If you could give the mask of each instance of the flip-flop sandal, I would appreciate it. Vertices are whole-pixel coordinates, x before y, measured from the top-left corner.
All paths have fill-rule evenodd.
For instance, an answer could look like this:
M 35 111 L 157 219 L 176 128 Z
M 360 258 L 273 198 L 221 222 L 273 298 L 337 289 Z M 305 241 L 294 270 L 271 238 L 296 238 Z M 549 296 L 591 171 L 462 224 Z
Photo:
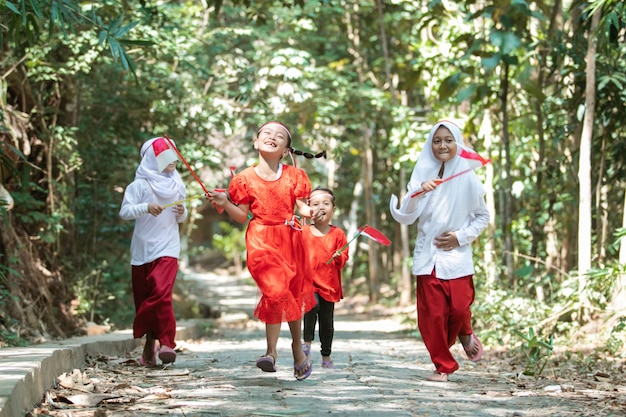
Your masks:
M 309 355 L 305 353 L 306 358 L 304 362 L 300 365 L 294 365 L 294 377 L 298 380 L 304 380 L 309 377 L 312 372 L 313 366 Z M 304 374 L 299 375 L 300 373 L 308 364 L 308 367 Z
M 157 356 L 159 348 L 158 347 L 156 343 L 155 344 L 154 348 L 153 359 L 150 361 L 145 361 L 143 357 L 143 354 L 136 360 L 140 366 L 149 367 L 153 367 L 157 366 Z
M 158 354 L 159 358 L 165 364 L 171 363 L 175 362 L 176 358 L 176 354 L 175 350 L 167 346 L 161 346 L 161 347 Z
M 256 366 L 265 372 L 276 372 L 275 363 L 275 359 L 272 355 L 266 355 L 261 357 L 256 360 Z
M 480 341 L 473 332 L 470 336 L 470 342 L 467 346 L 463 345 L 463 348 L 466 354 L 468 359 L 475 362 L 479 361 L 482 357 L 483 353 L 483 347 Z M 475 350 L 476 352 L 473 356 L 472 354 Z
M 329 369 L 335 369 L 335 366 L 332 360 L 327 360 L 329 361 L 322 361 L 322 368 Z

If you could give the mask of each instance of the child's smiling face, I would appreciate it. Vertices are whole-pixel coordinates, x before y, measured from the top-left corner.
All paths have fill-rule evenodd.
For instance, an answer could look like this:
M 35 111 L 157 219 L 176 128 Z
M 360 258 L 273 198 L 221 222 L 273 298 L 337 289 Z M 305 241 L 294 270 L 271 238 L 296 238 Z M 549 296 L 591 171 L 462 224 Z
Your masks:
M 454 137 L 448 128 L 442 126 L 438 128 L 433 137 L 431 146 L 434 157 L 440 161 L 447 162 L 456 156 L 457 152 L 457 144 Z
M 289 132 L 285 127 L 278 123 L 268 123 L 259 130 L 255 143 L 255 147 L 260 151 L 267 152 L 280 152 L 284 155 L 290 144 Z

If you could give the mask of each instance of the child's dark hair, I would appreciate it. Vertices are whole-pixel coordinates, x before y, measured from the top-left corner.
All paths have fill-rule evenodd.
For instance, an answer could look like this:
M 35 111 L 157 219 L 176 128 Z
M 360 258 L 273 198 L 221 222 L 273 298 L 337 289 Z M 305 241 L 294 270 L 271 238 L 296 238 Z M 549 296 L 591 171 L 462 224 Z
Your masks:
M 318 191 L 323 193 L 325 194 L 329 194 L 331 197 L 331 201 L 334 207 L 335 203 L 335 196 L 333 192 L 330 189 L 321 187 L 317 187 L 310 192 L 308 201 L 310 202 L 310 199 L 314 192 Z
M 312 154 L 308 152 L 304 152 L 299 150 L 297 150 L 291 147 L 289 147 L 290 152 L 296 155 L 300 155 L 303 156 L 308 159 L 319 158 L 323 157 L 325 160 L 327 155 L 325 150 L 317 154 Z
M 325 150 L 316 154 L 314 154 L 294 149 L 291 145 L 292 136 L 289 127 L 285 124 L 281 122 L 275 121 L 270 121 L 265 123 L 258 129 L 257 133 L 257 137 L 259 136 L 261 131 L 266 125 L 271 124 L 277 124 L 283 127 L 287 131 L 288 137 L 288 149 L 290 153 L 297 155 L 303 156 L 308 159 L 318 158 L 322 158 L 322 157 L 326 159 L 327 155 Z

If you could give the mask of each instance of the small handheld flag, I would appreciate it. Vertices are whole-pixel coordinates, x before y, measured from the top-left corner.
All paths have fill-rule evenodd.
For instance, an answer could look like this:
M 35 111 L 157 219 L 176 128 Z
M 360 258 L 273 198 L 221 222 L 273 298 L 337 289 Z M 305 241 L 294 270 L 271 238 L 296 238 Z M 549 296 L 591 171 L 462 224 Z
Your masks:
M 348 247 L 351 242 L 355 240 L 358 236 L 363 235 L 373 240 L 386 246 L 390 246 L 391 242 L 384 234 L 375 228 L 371 226 L 365 225 L 358 229 L 350 241 L 347 242 L 344 246 L 340 248 L 337 252 L 341 253 L 344 249 Z M 331 262 L 333 258 L 332 257 L 325 263 L 328 264 Z
M 155 156 L 157 163 L 157 168 L 159 172 L 163 172 L 163 171 L 169 164 L 174 162 L 179 159 L 175 152 L 169 144 L 162 138 L 158 138 L 152 142 L 152 146 Z
M 481 156 L 477 153 L 473 151 L 465 149 L 462 149 L 459 156 L 465 159 L 469 165 L 469 168 L 459 172 L 440 181 L 439 184 L 441 184 L 451 180 L 459 176 L 467 173 L 476 169 L 484 166 L 491 162 L 491 159 L 486 159 Z M 426 192 L 423 189 L 412 194 L 410 197 L 413 198 L 422 194 Z

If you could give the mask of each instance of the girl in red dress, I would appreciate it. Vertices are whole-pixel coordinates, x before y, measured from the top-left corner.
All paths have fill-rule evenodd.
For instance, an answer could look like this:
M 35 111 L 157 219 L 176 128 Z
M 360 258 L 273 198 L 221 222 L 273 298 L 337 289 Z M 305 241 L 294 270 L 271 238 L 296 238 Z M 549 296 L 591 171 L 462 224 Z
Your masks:
M 289 129 L 281 122 L 268 122 L 259 128 L 254 144 L 259 153 L 259 162 L 236 175 L 231 181 L 227 193 L 210 191 L 207 196 L 211 202 L 224 209 L 235 221 L 242 223 L 248 220 L 248 213 L 253 213 L 246 232 L 247 266 L 262 295 L 254 313 L 257 318 L 266 324 L 267 352 L 256 361 L 257 367 L 266 372 L 276 372 L 277 346 L 282 322 L 288 323 L 292 339 L 292 351 L 294 363 L 294 377 L 299 380 L 305 379 L 311 374 L 312 366 L 309 354 L 303 351 L 301 323 L 303 314 L 315 306 L 312 283 L 302 239 L 302 229 L 294 212 L 294 206 L 301 216 L 311 218 L 315 215 L 306 202 L 311 191 L 311 183 L 303 170 L 280 163 L 283 158 L 292 152 L 313 158 L 312 154 L 304 154 L 291 148 L 291 135 Z M 325 153 L 314 155 L 320 157 Z

